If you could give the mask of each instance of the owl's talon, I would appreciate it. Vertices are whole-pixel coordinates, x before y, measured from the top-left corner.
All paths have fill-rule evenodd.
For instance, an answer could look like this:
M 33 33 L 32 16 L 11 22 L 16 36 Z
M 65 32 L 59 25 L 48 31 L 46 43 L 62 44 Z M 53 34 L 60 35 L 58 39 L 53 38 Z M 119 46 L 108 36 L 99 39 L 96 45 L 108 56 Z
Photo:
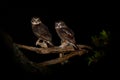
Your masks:
M 64 48 L 64 45 L 61 45 L 58 47 L 63 48 Z
M 63 48 L 68 45 L 68 42 L 64 42 L 58 47 Z

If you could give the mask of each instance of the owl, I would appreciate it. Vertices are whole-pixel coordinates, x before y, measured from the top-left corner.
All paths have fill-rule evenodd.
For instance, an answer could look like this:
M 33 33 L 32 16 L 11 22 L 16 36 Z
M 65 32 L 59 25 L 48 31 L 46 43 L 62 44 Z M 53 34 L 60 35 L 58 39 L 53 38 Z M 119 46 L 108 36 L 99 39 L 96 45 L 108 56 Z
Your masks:
M 58 21 L 60 22 L 55 22 L 55 29 L 57 33 L 61 40 L 61 45 L 58 47 L 63 48 L 64 48 L 69 45 L 74 46 L 72 47 L 76 50 L 79 50 L 78 45 L 77 47 L 74 35 L 74 31 L 73 33 L 72 29 L 71 29 L 62 21 Z M 63 57 L 64 54 L 61 54 L 58 56 Z
M 74 35 L 74 31 L 73 33 L 72 29 L 71 29 L 62 21 L 57 22 L 55 24 L 55 28 L 57 33 L 61 40 L 61 44 L 60 47 L 63 48 L 68 45 L 69 45 L 73 46 L 75 50 L 76 50 L 80 49 L 77 47 Z
M 36 17 L 34 17 L 31 19 L 32 29 L 32 30 L 34 34 L 38 39 L 36 42 L 36 47 L 38 45 L 44 48 L 51 47 L 53 46 L 52 41 L 52 36 L 48 29 L 48 27 L 41 22 L 40 18 Z

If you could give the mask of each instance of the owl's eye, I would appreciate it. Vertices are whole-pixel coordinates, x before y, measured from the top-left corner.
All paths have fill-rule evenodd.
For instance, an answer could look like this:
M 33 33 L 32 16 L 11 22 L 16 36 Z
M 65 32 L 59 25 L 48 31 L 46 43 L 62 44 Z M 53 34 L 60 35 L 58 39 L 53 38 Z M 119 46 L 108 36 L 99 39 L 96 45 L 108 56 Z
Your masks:
M 57 24 L 59 23 L 55 23 L 55 26 L 59 25 Z
M 39 18 L 37 21 L 40 22 Z
M 34 22 L 34 19 L 32 19 L 31 22 Z

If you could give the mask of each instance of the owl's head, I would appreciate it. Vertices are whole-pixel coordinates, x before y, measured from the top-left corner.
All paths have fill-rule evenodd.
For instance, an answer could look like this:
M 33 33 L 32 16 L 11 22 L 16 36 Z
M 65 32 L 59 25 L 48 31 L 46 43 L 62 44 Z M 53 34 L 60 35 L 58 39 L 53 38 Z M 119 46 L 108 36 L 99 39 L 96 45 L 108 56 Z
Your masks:
M 37 25 L 41 23 L 41 22 L 40 18 L 36 17 L 34 17 L 31 19 L 31 23 L 34 25 Z
M 55 27 L 56 29 L 61 28 L 67 28 L 66 24 L 62 21 L 58 21 L 60 22 L 55 22 Z

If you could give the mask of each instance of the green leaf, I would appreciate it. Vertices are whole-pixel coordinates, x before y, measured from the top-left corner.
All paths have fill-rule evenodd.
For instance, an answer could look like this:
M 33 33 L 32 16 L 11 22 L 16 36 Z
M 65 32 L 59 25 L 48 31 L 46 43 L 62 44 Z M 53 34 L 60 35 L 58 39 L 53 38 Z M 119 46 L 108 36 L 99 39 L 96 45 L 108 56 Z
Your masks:
M 103 29 L 101 33 L 100 31 L 100 38 L 104 39 L 108 39 L 108 35 L 106 31 L 104 30 Z
M 90 65 L 93 61 L 93 60 L 90 56 L 88 59 L 88 66 L 90 66 Z

